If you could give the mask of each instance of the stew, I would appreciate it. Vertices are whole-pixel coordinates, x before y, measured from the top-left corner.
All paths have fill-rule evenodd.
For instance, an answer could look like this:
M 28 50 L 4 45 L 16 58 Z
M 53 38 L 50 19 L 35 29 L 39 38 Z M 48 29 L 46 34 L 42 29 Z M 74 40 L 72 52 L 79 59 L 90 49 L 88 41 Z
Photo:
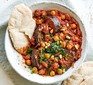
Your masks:
M 47 76 L 47 75 L 51 76 L 60 75 L 62 74 L 70 68 L 75 62 L 76 61 L 80 58 L 82 49 L 81 47 L 82 43 L 82 35 L 79 24 L 78 23 L 74 18 L 67 13 L 64 13 L 60 11 L 56 10 L 38 10 L 38 9 L 34 11 L 33 16 L 33 17 L 36 22 L 36 26 L 35 31 L 32 38 L 31 37 L 30 44 L 30 48 L 28 48 L 26 57 L 24 55 L 25 62 L 30 68 L 31 66 L 32 73 L 38 73 L 38 74 Z

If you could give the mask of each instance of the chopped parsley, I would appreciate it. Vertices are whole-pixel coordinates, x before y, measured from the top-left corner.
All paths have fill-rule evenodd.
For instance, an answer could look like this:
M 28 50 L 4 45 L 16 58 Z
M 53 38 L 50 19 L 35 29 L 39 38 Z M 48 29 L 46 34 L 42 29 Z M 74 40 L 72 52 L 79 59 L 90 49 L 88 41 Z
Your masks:
M 29 69 L 32 69 L 32 66 L 28 66 Z
M 32 74 L 35 72 L 31 71 L 31 75 Z
M 44 51 L 45 53 L 49 53 L 53 55 L 58 52 L 59 52 L 60 50 L 62 55 L 66 54 L 65 50 L 61 47 L 59 43 L 55 42 L 53 43 L 52 43 L 50 48 L 46 48 Z
M 44 19 L 46 17 L 42 15 L 41 14 L 41 18 Z
M 33 49 L 32 48 L 28 48 L 27 50 L 27 54 L 31 54 L 31 53 Z

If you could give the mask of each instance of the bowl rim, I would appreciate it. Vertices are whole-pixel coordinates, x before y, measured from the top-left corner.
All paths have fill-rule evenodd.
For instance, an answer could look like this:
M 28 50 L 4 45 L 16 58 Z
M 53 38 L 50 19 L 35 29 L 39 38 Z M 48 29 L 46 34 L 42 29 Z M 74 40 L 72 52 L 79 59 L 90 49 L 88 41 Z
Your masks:
M 34 80 L 32 80 L 28 78 L 27 77 L 22 75 L 21 73 L 20 75 L 20 71 L 19 73 L 14 66 L 12 64 L 8 56 L 6 42 L 7 42 L 6 39 L 7 33 L 9 33 L 7 28 L 5 35 L 5 49 L 6 55 L 8 59 L 8 60 L 12 67 L 19 75 L 28 80 L 36 83 L 43 84 L 52 84 L 62 80 L 61 78 L 60 78 L 55 81 L 51 82 L 51 79 L 50 82 L 38 82 Z M 40 1 L 42 2 L 37 2 L 31 5 L 30 6 L 30 7 L 38 4 L 47 4 L 45 3 L 50 4 L 56 4 L 65 8 L 66 9 L 70 10 L 74 15 L 75 13 L 75 16 L 77 16 L 84 29 L 86 28 L 85 27 L 82 21 L 75 11 L 67 6 L 63 4 L 58 2 L 48 1 Z M 86 56 L 86 47 L 87 43 L 86 36 L 87 38 L 86 31 L 85 29 L 85 35 L 86 35 L 85 40 L 86 43 L 85 44 L 84 57 L 80 63 L 78 63 L 78 65 L 79 67 L 84 60 Z M 73 69 L 71 73 L 68 77 L 70 77 L 75 70 L 76 69 L 78 69 L 76 68 L 74 69 Z

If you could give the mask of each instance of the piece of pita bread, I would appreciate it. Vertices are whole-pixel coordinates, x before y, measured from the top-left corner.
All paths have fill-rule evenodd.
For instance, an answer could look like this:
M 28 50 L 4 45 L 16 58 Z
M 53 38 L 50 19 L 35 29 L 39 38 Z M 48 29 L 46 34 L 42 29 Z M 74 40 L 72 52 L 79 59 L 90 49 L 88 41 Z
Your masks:
M 23 4 L 22 4 L 15 6 L 15 7 L 10 17 L 8 24 L 8 29 L 10 29 L 14 28 L 19 29 L 19 31 L 24 33 L 31 39 L 32 36 L 36 25 L 35 21 L 32 17 L 32 11 L 29 9 L 31 8 L 29 8 Z
M 27 49 L 30 45 L 30 44 L 28 40 L 27 36 L 20 32 L 19 31 L 18 29 L 11 29 L 9 30 L 11 38 L 11 39 L 15 49 L 20 53 L 24 55 L 26 54 L 26 47 Z
M 65 80 L 62 85 L 79 85 L 83 80 L 82 76 L 80 74 L 76 74 L 74 73 L 71 77 Z
M 32 12 L 29 7 L 25 6 L 24 4 L 20 4 L 20 5 L 15 6 L 14 10 L 13 10 L 8 23 L 8 28 L 10 36 L 11 39 L 14 47 L 18 52 L 24 55 L 26 55 L 26 51 L 29 46 L 30 48 L 29 39 L 31 39 L 32 36 L 35 29 L 36 23 L 34 19 L 32 17 Z
M 63 81 L 62 85 L 93 85 L 93 61 L 90 61 L 83 63 L 79 69 L 69 78 Z
M 77 71 L 80 75 L 85 76 L 91 76 L 91 75 L 93 72 L 93 62 L 89 61 L 91 62 L 86 62 L 81 65 L 81 66 Z

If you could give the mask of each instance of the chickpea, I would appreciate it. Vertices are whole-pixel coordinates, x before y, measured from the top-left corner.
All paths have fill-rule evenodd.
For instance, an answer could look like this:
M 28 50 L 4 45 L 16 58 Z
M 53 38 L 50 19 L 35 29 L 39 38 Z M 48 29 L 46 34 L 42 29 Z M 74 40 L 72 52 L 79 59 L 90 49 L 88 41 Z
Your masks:
M 53 29 L 51 29 L 50 31 L 51 35 L 53 33 Z
M 78 43 L 77 45 L 76 43 L 75 47 L 78 51 L 79 46 L 80 47 Z
M 66 46 L 66 42 L 64 41 L 60 41 L 62 47 L 65 48 Z
M 52 16 L 55 16 L 56 15 L 56 11 L 54 10 L 52 10 L 51 13 Z
M 41 13 L 43 16 L 46 16 L 46 11 L 44 10 L 42 10 Z
M 65 15 L 63 13 L 61 16 L 62 21 L 63 20 L 65 19 Z
M 56 35 L 53 37 L 55 41 L 58 41 L 59 39 L 60 38 Z
M 26 60 L 30 60 L 30 54 L 29 54 L 25 56 L 22 57 Z
M 50 59 L 53 60 L 55 59 L 53 54 Z
M 18 53 L 19 51 L 22 55 L 26 55 L 26 51 L 27 52 L 26 48 L 21 49 L 23 48 L 19 49 L 18 48 Z
M 65 27 L 64 25 L 61 30 L 62 31 L 66 31 L 67 29 L 66 25 Z
M 58 59 L 56 58 L 54 58 L 54 62 L 57 62 L 58 64 Z
M 57 72 L 59 75 L 63 73 L 62 69 L 58 69 Z
M 33 67 L 32 70 L 34 73 L 37 73 L 38 71 L 37 67 Z
M 41 47 L 45 47 L 45 43 L 43 42 L 41 42 Z
M 43 20 L 41 19 L 37 19 L 36 22 L 36 24 L 42 24 Z
M 79 37 L 77 36 L 75 36 L 75 41 L 78 41 L 79 39 Z
M 74 24 L 74 23 L 70 25 L 72 29 L 75 29 L 77 27 L 76 24 Z
M 46 74 L 45 73 L 45 71 L 46 70 L 43 69 L 39 70 L 39 74 L 42 75 Z
M 26 65 L 29 65 L 27 66 L 31 65 L 31 60 L 25 60 Z
M 68 43 L 67 47 L 69 50 L 73 47 L 69 44 Z
M 64 39 L 65 37 L 66 36 L 62 33 L 60 33 L 59 37 L 60 39 Z
M 69 42 L 67 45 L 67 47 L 69 50 L 72 49 L 73 45 L 73 43 L 74 42 L 70 41 Z
M 47 59 L 50 58 L 50 54 L 49 53 L 45 53 L 44 55 Z
M 55 76 L 55 71 L 50 71 L 50 76 Z

